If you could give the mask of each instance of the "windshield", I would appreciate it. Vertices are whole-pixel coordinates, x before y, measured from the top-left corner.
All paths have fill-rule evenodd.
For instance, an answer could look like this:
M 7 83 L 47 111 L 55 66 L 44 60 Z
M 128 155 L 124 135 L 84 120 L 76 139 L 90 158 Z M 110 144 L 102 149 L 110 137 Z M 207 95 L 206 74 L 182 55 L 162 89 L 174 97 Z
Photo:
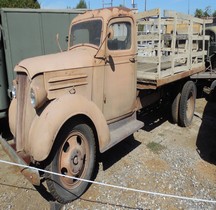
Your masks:
M 73 25 L 71 29 L 70 45 L 71 47 L 78 44 L 91 44 L 99 46 L 100 44 L 101 39 L 102 21 L 100 20 L 93 20 L 89 21 L 83 22 Z

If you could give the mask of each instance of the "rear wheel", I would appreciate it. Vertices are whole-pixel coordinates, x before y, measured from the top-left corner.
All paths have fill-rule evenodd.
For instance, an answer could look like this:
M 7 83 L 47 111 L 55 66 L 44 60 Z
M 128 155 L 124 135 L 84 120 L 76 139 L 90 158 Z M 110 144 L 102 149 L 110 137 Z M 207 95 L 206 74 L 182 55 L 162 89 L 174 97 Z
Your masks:
M 76 178 L 69 178 L 46 173 L 46 178 L 48 187 L 51 193 L 56 200 L 61 203 L 67 203 L 76 199 L 84 193 L 88 187 L 89 183 L 82 181 L 74 179 L 79 178 L 90 180 L 92 177 L 95 165 L 96 155 L 95 138 L 92 129 L 88 125 L 84 124 L 74 125 L 71 129 L 68 125 L 56 138 L 57 143 L 55 146 L 56 152 L 52 161 L 47 167 L 48 170 L 54 172 L 70 176 Z
M 179 106 L 181 95 L 180 91 L 178 94 L 177 93 L 172 103 L 171 108 L 172 121 L 174 124 L 178 123 L 179 119 Z
M 196 88 L 195 84 L 191 81 L 187 81 L 184 85 L 182 90 L 179 107 L 179 122 L 181 126 L 186 127 L 190 125 L 191 125 L 195 109 L 196 93 Z

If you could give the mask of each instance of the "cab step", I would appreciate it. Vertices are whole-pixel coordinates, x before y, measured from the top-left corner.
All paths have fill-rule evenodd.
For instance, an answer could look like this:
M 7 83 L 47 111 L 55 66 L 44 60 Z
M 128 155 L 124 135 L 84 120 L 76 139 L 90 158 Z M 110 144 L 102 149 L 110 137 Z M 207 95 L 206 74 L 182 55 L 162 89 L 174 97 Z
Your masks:
M 116 122 L 109 124 L 110 136 L 110 143 L 100 152 L 104 152 L 112 147 L 132 134 L 144 126 L 144 123 L 136 119 L 136 114 L 135 112 L 132 116 L 128 117 Z

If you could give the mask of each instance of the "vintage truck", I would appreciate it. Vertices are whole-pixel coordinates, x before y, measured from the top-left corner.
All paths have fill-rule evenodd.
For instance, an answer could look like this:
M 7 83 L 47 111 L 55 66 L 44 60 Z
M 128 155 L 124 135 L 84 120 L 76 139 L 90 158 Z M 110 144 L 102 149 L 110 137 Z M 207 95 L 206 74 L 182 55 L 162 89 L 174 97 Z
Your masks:
M 70 24 L 72 19 L 79 14 L 84 12 L 84 10 L 56 10 L 34 9 L 23 9 L 1 8 L 0 11 L 0 119 L 7 117 L 8 110 L 10 102 L 12 87 L 12 81 L 16 78 L 16 74 L 13 70 L 15 65 L 21 60 L 30 57 L 60 52 L 58 46 L 56 42 L 56 34 L 59 34 L 59 42 L 64 50 L 68 47 L 65 38 L 68 33 L 68 28 Z
M 70 176 L 71 178 L 48 173 L 43 174 L 31 168 L 24 167 L 20 171 L 35 185 L 41 185 L 41 176 L 45 177 L 49 189 L 54 198 L 61 203 L 67 203 L 81 196 L 88 187 L 89 183 L 75 178 L 91 179 L 95 168 L 97 154 L 104 152 L 136 131 L 144 126 L 143 122 L 137 120 L 137 112 L 142 109 L 159 101 L 170 99 L 173 122 L 185 127 L 191 124 L 194 113 L 196 94 L 196 86 L 190 79 L 191 75 L 205 70 L 205 58 L 207 54 L 204 42 L 210 38 L 205 35 L 205 20 L 198 19 L 188 15 L 170 11 L 165 11 L 162 17 L 160 9 L 152 10 L 135 14 L 127 8 L 107 8 L 85 12 L 73 19 L 69 30 L 68 45 L 68 50 L 59 53 L 25 59 L 15 66 L 16 78 L 13 82 L 13 99 L 10 106 L 9 115 L 10 128 L 14 136 L 14 144 L 9 145 L 2 137 L 0 141 L 5 150 L 15 162 L 34 165 L 62 175 Z

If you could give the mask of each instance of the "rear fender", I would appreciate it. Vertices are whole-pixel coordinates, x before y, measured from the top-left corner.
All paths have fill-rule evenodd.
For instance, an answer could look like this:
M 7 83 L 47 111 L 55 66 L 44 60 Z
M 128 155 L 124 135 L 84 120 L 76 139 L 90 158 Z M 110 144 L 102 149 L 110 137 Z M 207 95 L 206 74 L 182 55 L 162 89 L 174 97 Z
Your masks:
M 79 115 L 84 115 L 90 119 L 94 125 L 96 129 L 100 151 L 109 143 L 110 139 L 109 129 L 105 119 L 102 113 L 98 107 L 94 103 L 79 95 L 67 94 L 51 102 L 43 111 L 40 115 L 37 115 L 33 122 L 29 133 L 28 144 L 26 147 L 32 157 L 37 161 L 41 161 L 45 160 L 48 156 L 50 152 L 56 137 L 59 131 L 66 121 L 74 116 Z

